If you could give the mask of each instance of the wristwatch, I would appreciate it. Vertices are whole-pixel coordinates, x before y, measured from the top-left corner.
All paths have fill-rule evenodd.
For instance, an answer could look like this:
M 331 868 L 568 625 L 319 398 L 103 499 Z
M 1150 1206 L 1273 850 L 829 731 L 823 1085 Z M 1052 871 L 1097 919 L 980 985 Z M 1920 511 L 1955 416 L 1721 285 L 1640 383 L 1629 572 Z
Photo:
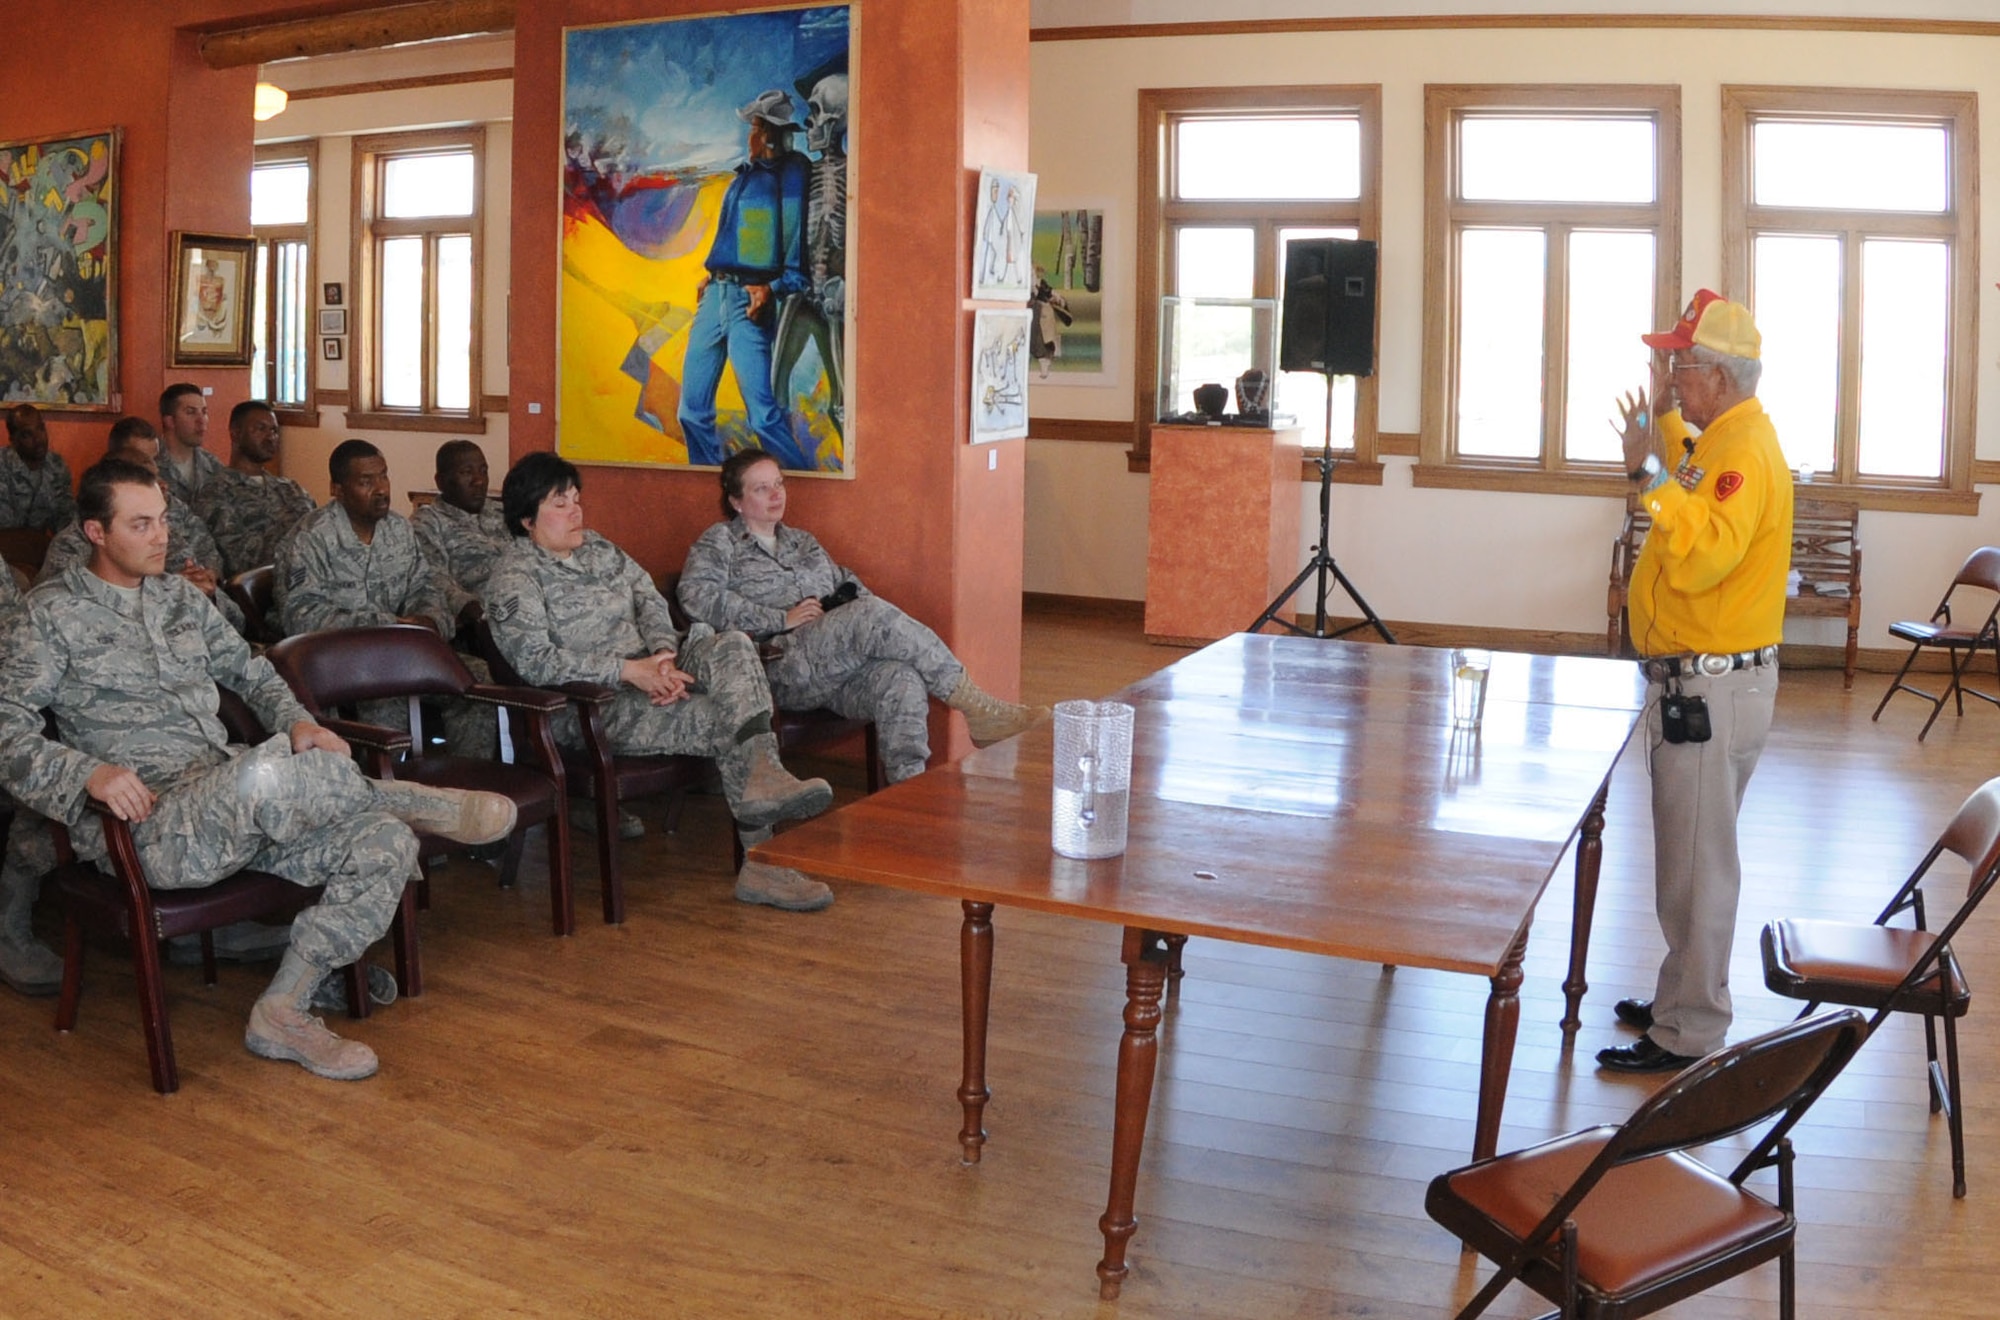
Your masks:
M 1628 478 L 1633 481 L 1650 481 L 1658 477 L 1663 472 L 1663 466 L 1657 455 L 1648 453 L 1638 468 L 1628 472 Z

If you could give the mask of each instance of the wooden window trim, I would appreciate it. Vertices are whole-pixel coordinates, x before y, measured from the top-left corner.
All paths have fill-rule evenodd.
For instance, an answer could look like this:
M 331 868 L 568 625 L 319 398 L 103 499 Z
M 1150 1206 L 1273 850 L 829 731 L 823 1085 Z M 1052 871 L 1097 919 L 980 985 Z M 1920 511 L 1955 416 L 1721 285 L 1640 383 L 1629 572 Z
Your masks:
M 485 201 L 485 130 L 480 124 L 457 128 L 356 136 L 353 143 L 351 190 L 351 285 L 349 396 L 356 406 L 346 416 L 350 427 L 390 430 L 427 430 L 478 434 L 487 431 L 483 401 L 483 309 Z M 436 264 L 427 251 L 422 395 L 425 403 L 417 408 L 389 408 L 379 404 L 379 273 L 374 255 L 378 240 L 387 237 L 468 233 L 471 246 L 471 287 L 468 409 L 446 410 L 435 408 Z M 384 160 L 394 157 L 446 152 L 469 149 L 473 162 L 473 208 L 468 216 L 387 219 L 376 216 Z
M 1722 89 L 1722 274 L 1728 296 L 1743 297 L 1755 311 L 1751 246 L 1756 233 L 1764 229 L 1835 234 L 1842 239 L 1845 272 L 1840 336 L 1840 402 L 1835 437 L 1836 471 L 1826 474 L 1825 491 L 1854 492 L 1859 500 L 1929 496 L 1933 511 L 1970 512 L 1976 454 L 1979 313 L 1978 103 L 1974 92 L 1725 85 Z M 1943 238 L 1953 246 L 1943 475 L 1934 482 L 1863 481 L 1859 474 L 1859 238 L 1875 235 Z M 1754 119 L 1764 116 L 1943 123 L 1951 135 L 1952 196 L 1950 213 L 1939 215 L 1760 208 L 1751 203 L 1750 132 Z
M 1568 229 L 1608 224 L 1652 229 L 1655 234 L 1655 316 L 1680 306 L 1682 207 L 1681 88 L 1676 85 L 1430 85 L 1425 88 L 1425 231 L 1424 352 L 1419 459 L 1412 472 L 1417 486 L 1622 496 L 1627 483 L 1614 464 L 1569 461 L 1557 439 L 1568 365 L 1563 353 L 1566 261 L 1553 245 Z M 1551 256 L 1545 298 L 1543 439 L 1537 459 L 1459 458 L 1455 426 L 1458 359 L 1456 232 L 1464 225 L 1497 223 L 1550 226 Z M 1656 201 L 1649 205 L 1466 203 L 1456 199 L 1458 123 L 1465 111 L 1639 112 L 1656 116 Z
M 1138 122 L 1138 236 L 1135 386 L 1128 469 L 1135 472 L 1150 471 L 1150 437 L 1157 405 L 1159 301 L 1168 284 L 1166 273 L 1171 253 L 1166 241 L 1169 225 L 1210 218 L 1219 224 L 1265 223 L 1282 227 L 1323 224 L 1328 210 L 1352 208 L 1352 222 L 1363 239 L 1381 240 L 1382 130 L 1381 87 L 1356 85 L 1140 89 Z M 1260 112 L 1280 114 L 1331 113 L 1358 115 L 1360 122 L 1360 199 L 1352 203 L 1181 201 L 1172 198 L 1170 136 L 1173 119 L 1208 113 L 1250 115 Z M 1354 465 L 1375 468 L 1379 405 L 1378 376 L 1357 379 Z M 1379 360 L 1379 299 L 1376 331 Z
M 302 225 L 252 227 L 260 246 L 268 242 L 302 238 L 306 244 L 307 268 L 306 380 L 303 407 L 275 407 L 280 426 L 317 428 L 320 424 L 317 396 L 317 337 L 313 311 L 319 304 L 318 187 L 320 179 L 319 144 L 317 138 L 286 142 L 256 144 L 252 163 L 261 164 L 304 161 L 309 170 L 306 223 Z M 272 393 L 275 369 L 267 366 L 268 375 L 263 387 L 266 395 Z M 266 344 L 275 344 L 275 325 L 266 323 Z

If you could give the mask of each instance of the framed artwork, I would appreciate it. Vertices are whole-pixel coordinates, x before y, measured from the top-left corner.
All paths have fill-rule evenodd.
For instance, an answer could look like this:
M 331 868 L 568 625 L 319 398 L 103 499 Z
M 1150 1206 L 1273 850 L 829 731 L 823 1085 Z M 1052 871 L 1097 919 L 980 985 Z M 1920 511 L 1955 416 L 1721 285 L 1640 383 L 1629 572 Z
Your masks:
M 557 450 L 572 461 L 675 467 L 716 467 L 731 453 L 756 445 L 772 453 L 786 472 L 847 478 L 854 474 L 855 414 L 848 390 L 854 341 L 849 299 L 853 129 L 850 114 L 855 13 L 842 3 L 568 29 L 564 30 L 562 208 L 559 248 Z
M 341 361 L 343 354 L 343 340 L 339 338 L 324 338 L 322 342 L 323 359 L 329 361 Z
M 1027 382 L 1032 314 L 1026 310 L 976 310 L 974 323 L 971 416 L 971 442 L 978 444 L 1028 435 Z
M 336 282 L 325 282 L 323 286 L 322 304 L 328 307 L 338 307 L 342 305 L 343 299 L 343 286 Z
M 972 298 L 977 299 L 1024 301 L 1032 289 L 1030 238 L 1037 178 L 1034 174 L 982 170 L 979 178 L 973 249 Z
M 347 313 L 343 307 L 321 308 L 318 312 L 318 333 L 323 336 L 345 336 L 347 332 Z
M 177 366 L 248 366 L 252 360 L 251 307 L 255 238 L 176 232 L 171 235 L 172 309 L 170 365 Z
M 1094 385 L 1115 383 L 1106 368 L 1105 263 L 1104 254 L 1105 211 L 1101 208 L 1066 208 L 1035 211 L 1031 250 L 1034 283 L 1027 300 L 1036 320 L 1029 344 L 1033 370 L 1030 383 Z
M 119 130 L 113 129 L 0 143 L 0 401 L 33 403 L 47 410 L 109 411 L 117 377 L 117 281 L 120 263 L 116 206 Z

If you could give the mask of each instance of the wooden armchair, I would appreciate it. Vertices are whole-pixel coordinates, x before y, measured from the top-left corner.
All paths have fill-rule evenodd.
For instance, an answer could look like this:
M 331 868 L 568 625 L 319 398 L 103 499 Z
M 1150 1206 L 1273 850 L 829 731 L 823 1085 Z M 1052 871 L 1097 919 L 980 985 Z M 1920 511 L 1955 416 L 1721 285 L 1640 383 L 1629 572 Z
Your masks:
M 1861 605 L 1862 554 L 1858 534 L 1859 511 L 1855 506 L 1832 500 L 1802 497 L 1795 493 L 1791 566 L 1801 577 L 1797 594 L 1786 597 L 1786 617 L 1835 617 L 1847 620 L 1843 689 L 1852 689 L 1857 666 Z M 1630 498 L 1621 529 L 1612 546 L 1607 598 L 1607 655 L 1628 657 L 1637 653 L 1630 632 L 1628 602 L 1631 579 L 1652 518 L 1635 500 Z
M 244 616 L 251 641 L 267 645 L 277 642 L 283 636 L 271 614 L 274 602 L 274 569 L 270 564 L 249 569 L 230 577 L 221 584 L 226 595 L 237 604 Z
M 244 920 L 287 919 L 315 902 L 323 891 L 269 873 L 246 870 L 199 889 L 156 889 L 150 886 L 127 824 L 97 807 L 109 856 L 98 866 L 75 861 L 65 828 L 54 824 L 59 865 L 52 878 L 62 898 L 65 925 L 63 981 L 55 1019 L 57 1031 L 73 1031 L 78 1018 L 87 930 L 129 939 L 137 983 L 140 1017 L 154 1088 L 163 1094 L 178 1090 L 179 1079 L 168 1014 L 161 947 L 165 939 L 186 934 L 200 935 L 205 982 L 213 986 L 218 978 L 211 931 Z M 398 980 L 404 995 L 415 997 L 423 993 L 413 892 L 405 890 L 392 929 Z M 266 732 L 236 694 L 220 688 L 222 718 L 234 742 L 261 742 Z M 350 1017 L 367 1017 L 370 1003 L 361 960 L 343 969 Z

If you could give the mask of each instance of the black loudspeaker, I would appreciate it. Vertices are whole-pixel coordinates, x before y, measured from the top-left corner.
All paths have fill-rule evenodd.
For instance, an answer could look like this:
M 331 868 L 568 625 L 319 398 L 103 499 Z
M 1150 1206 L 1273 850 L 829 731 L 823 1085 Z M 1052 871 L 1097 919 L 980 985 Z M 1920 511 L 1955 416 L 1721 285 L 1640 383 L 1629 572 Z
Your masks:
M 1316 238 L 1290 240 L 1287 244 L 1279 357 L 1282 370 L 1363 377 L 1373 375 L 1376 311 L 1377 245 L 1374 241 Z

